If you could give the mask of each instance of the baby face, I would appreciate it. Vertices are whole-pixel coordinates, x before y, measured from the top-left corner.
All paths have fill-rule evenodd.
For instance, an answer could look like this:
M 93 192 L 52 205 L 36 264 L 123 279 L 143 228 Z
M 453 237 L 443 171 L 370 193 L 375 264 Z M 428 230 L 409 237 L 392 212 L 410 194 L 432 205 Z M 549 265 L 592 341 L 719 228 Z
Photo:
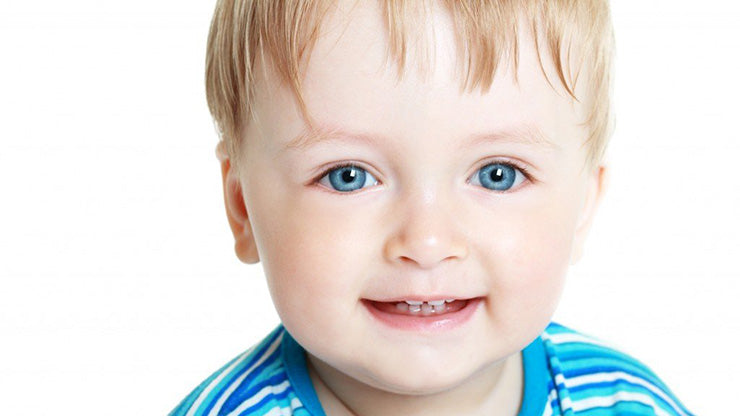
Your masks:
M 311 138 L 290 91 L 258 68 L 257 121 L 249 123 L 240 171 L 228 172 L 236 187 L 241 187 L 247 217 L 238 250 L 255 243 L 267 277 L 273 302 L 286 329 L 308 351 L 310 361 L 372 388 L 404 394 L 433 393 L 458 387 L 475 374 L 485 374 L 529 344 L 547 326 L 558 302 L 568 265 L 578 254 L 600 190 L 598 170 L 586 170 L 584 111 L 561 90 L 552 88 L 542 73 L 531 37 L 520 33 L 520 61 L 517 84 L 510 65 L 502 65 L 488 94 L 460 93 L 451 20 L 440 11 L 433 18 L 436 43 L 429 45 L 437 61 L 426 78 L 415 71 L 415 59 L 399 83 L 386 59 L 385 31 L 375 2 L 360 2 L 352 12 L 340 9 L 328 18 L 305 72 L 303 95 L 317 125 L 335 134 Z

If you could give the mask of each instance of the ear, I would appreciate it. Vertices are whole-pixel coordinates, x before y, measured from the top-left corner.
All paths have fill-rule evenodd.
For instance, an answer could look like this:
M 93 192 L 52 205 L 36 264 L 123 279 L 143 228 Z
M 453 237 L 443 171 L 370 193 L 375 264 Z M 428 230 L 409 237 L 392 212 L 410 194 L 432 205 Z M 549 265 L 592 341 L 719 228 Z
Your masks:
M 249 264 L 253 264 L 259 262 L 259 257 L 243 195 L 242 185 L 236 170 L 232 168 L 229 157 L 224 150 L 222 141 L 217 148 L 216 152 L 221 164 L 225 207 L 229 224 L 235 240 L 235 251 L 238 258 L 243 262 Z
M 601 164 L 588 173 L 587 188 L 584 203 L 575 232 L 573 248 L 571 255 L 570 264 L 574 266 L 582 257 L 586 238 L 591 227 L 595 214 L 607 187 L 609 170 L 605 164 Z

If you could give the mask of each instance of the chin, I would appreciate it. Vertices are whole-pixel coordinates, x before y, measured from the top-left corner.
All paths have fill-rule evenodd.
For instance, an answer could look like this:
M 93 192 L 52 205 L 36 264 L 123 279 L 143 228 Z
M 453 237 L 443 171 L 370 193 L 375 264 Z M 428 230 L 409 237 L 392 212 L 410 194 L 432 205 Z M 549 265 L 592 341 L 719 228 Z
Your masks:
M 456 371 L 452 373 L 449 371 L 418 371 L 411 367 L 399 367 L 403 371 L 399 373 L 399 368 L 388 369 L 390 371 L 379 374 L 376 367 L 370 374 L 371 380 L 369 384 L 376 388 L 392 393 L 404 395 L 430 395 L 443 392 L 451 389 L 461 384 L 465 381 L 466 377 Z M 427 370 L 431 369 L 427 366 Z

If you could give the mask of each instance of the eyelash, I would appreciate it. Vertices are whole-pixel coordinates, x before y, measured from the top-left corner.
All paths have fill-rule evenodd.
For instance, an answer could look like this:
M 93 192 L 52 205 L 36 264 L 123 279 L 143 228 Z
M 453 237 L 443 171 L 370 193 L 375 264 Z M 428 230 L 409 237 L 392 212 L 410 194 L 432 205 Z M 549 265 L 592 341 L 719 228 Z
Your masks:
M 368 170 L 359 165 L 361 164 L 351 162 L 344 162 L 333 165 L 326 168 L 311 181 L 311 184 L 319 184 L 320 181 L 332 171 L 348 167 L 355 167 L 360 168 L 366 171 Z M 340 192 L 329 188 L 325 188 L 330 192 L 340 194 L 353 194 L 361 191 L 361 189 L 356 191 L 348 192 Z
M 476 172 L 485 167 L 492 164 L 499 164 L 511 167 L 520 172 L 524 178 L 522 182 L 528 182 L 533 183 L 536 181 L 530 173 L 528 168 L 525 164 L 521 163 L 508 159 L 492 159 L 486 161 L 479 166 L 475 171 Z M 495 191 L 485 188 L 484 189 L 488 190 L 495 193 L 502 194 L 508 193 L 516 191 L 524 185 L 522 183 L 513 189 L 509 189 L 502 191 Z
M 511 167 L 521 172 L 524 177 L 524 180 L 530 182 L 534 182 L 534 180 L 530 174 L 527 167 L 519 163 L 506 159 L 495 159 L 493 160 L 489 160 L 479 166 L 475 172 L 490 164 L 500 164 Z M 343 162 L 333 165 L 332 165 L 321 171 L 311 182 L 311 184 L 318 184 L 326 175 L 335 170 L 350 167 L 356 167 L 368 171 L 359 164 L 354 162 Z M 340 194 L 353 194 L 361 191 L 363 189 L 349 192 L 341 192 L 327 188 L 329 192 Z M 512 192 L 512 190 L 497 191 L 496 193 L 505 193 Z M 518 189 L 521 185 L 517 187 Z

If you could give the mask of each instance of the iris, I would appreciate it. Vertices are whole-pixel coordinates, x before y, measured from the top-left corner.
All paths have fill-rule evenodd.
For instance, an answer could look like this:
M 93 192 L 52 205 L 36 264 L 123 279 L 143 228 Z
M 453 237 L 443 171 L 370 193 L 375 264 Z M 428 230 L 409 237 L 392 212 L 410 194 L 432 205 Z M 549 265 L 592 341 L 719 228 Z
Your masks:
M 365 183 L 368 176 L 372 178 L 365 170 L 356 166 L 345 166 L 331 170 L 328 174 L 329 181 L 334 189 L 341 192 L 350 192 L 361 189 Z
M 494 163 L 485 166 L 479 170 L 478 177 L 481 185 L 489 189 L 499 191 L 504 191 L 510 189 L 516 181 L 516 169 L 510 165 L 499 163 Z

